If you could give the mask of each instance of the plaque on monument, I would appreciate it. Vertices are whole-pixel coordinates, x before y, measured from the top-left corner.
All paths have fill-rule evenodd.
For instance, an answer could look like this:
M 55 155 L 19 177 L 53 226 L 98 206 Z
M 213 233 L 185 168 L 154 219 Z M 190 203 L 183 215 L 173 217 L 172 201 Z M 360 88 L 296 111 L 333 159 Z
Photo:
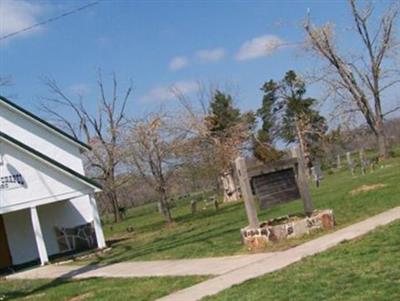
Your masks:
M 251 163 L 248 166 L 248 171 L 252 186 L 253 192 L 257 197 L 260 203 L 260 207 L 263 209 L 268 208 L 280 203 L 290 202 L 301 198 L 300 193 L 296 179 L 297 165 L 298 164 L 297 159 L 291 159 L 279 160 L 269 164 Z

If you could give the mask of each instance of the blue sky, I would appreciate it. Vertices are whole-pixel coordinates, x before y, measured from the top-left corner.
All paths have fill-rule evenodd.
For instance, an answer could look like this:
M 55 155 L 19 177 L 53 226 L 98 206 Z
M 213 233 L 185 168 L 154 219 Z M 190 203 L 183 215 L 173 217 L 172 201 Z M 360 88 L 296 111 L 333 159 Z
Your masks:
M 111 72 L 116 72 L 122 89 L 132 79 L 135 89 L 129 105 L 130 114 L 137 117 L 156 108 L 162 103 L 173 106 L 177 102 L 170 96 L 169 87 L 175 86 L 190 94 L 194 92 L 197 81 L 210 82 L 222 85 L 234 86 L 234 93 L 238 104 L 243 110 L 256 109 L 261 103 L 260 85 L 270 78 L 280 79 L 289 68 L 304 73 L 316 66 L 316 61 L 306 55 L 295 43 L 303 41 L 304 35 L 301 25 L 308 8 L 315 23 L 335 22 L 344 47 L 353 45 L 348 35 L 351 20 L 347 1 L 148 1 L 103 1 L 93 7 L 23 34 L 0 42 L 0 75 L 10 75 L 13 79 L 13 86 L 0 88 L 0 94 L 11 96 L 18 103 L 39 114 L 37 105 L 41 97 L 50 96 L 42 80 L 43 77 L 52 77 L 71 95 L 82 93 L 88 106 L 96 102 L 96 70 L 101 67 L 105 81 L 110 79 Z M 91 2 L 87 1 L 40 1 L 0 0 L 0 36 Z M 321 87 L 316 86 L 309 89 L 310 95 L 317 97 L 322 94 Z M 287 46 L 274 47 L 281 43 Z

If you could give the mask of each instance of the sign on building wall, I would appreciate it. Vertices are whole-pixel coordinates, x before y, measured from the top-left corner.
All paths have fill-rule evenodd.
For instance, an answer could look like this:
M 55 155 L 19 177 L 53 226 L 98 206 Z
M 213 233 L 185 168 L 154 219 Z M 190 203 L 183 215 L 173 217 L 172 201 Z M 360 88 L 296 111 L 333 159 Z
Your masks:
M 17 173 L 18 174 L 14 174 L 4 175 L 0 174 L 0 190 L 8 190 L 20 188 L 24 186 L 25 184 L 25 182 L 23 177 L 21 174 Z

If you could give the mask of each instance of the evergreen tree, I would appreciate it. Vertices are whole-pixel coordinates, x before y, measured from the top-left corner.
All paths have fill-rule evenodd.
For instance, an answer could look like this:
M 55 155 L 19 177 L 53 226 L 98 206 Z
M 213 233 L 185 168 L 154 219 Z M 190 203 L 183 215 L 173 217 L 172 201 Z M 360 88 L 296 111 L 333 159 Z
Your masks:
M 271 144 L 275 138 L 279 138 L 288 143 L 298 143 L 302 151 L 308 166 L 311 167 L 313 158 L 315 158 L 319 152 L 321 139 L 327 130 L 326 120 L 315 108 L 317 100 L 309 97 L 305 97 L 306 92 L 305 83 L 294 71 L 289 70 L 281 82 L 277 83 L 271 80 L 263 85 L 262 89 L 264 92 L 263 103 L 258 113 L 263 122 L 262 126 L 258 133 L 258 140 Z M 261 152 L 255 152 L 256 158 Z
M 256 158 L 261 161 L 266 162 L 276 160 L 281 157 L 281 152 L 280 152 L 274 148 L 273 144 L 275 137 L 274 129 L 276 128 L 276 118 L 275 113 L 277 109 L 276 107 L 276 103 L 278 99 L 277 95 L 278 84 L 272 80 L 265 83 L 261 89 L 264 93 L 262 104 L 261 108 L 257 110 L 257 116 L 262 120 L 261 128 L 258 130 L 253 142 L 253 153 Z
M 294 71 L 290 70 L 286 74 L 281 83 L 282 100 L 284 104 L 284 112 L 280 136 L 288 143 L 298 142 L 305 158 L 307 166 L 312 167 L 312 162 L 319 150 L 319 143 L 323 135 L 327 130 L 326 121 L 324 117 L 316 110 L 314 108 L 317 102 L 317 100 L 313 98 L 305 97 L 306 90 L 304 81 L 296 75 Z
M 239 109 L 234 107 L 233 100 L 231 96 L 227 95 L 220 91 L 216 90 L 211 101 L 209 110 L 209 114 L 206 118 L 208 130 L 214 135 L 220 135 L 223 133 L 227 132 L 239 123 L 241 118 L 241 114 Z
M 239 195 L 234 187 L 231 164 L 234 159 L 241 154 L 246 147 L 254 130 L 255 120 L 255 115 L 251 112 L 241 113 L 239 109 L 235 107 L 231 96 L 220 91 L 216 90 L 209 105 L 209 113 L 205 118 L 206 134 L 209 150 L 206 155 L 212 157 L 212 166 L 218 170 L 218 185 L 221 181 L 224 185 L 224 201 L 237 200 Z

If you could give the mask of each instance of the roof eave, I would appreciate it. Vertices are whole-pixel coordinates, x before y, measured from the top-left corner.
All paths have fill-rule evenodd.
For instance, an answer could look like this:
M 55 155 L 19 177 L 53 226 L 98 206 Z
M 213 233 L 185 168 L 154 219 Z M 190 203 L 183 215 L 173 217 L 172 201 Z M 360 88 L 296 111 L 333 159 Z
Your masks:
M 73 143 L 77 146 L 83 151 L 90 150 L 88 151 L 93 150 L 91 146 L 77 139 L 71 135 L 62 130 L 46 121 L 34 114 L 26 110 L 8 99 L 0 95 L 0 100 L 10 108 L 14 111 L 23 115 L 29 118 L 35 122 L 44 126 L 55 133 L 61 137 L 68 140 Z
M 50 165 L 60 170 L 66 174 L 77 179 L 81 182 L 93 188 L 94 192 L 98 192 L 102 191 L 102 187 L 99 183 L 73 170 L 59 162 L 47 156 L 25 144 L 0 131 L 0 138 L 13 145 L 21 149 L 26 152 L 27 152 Z

